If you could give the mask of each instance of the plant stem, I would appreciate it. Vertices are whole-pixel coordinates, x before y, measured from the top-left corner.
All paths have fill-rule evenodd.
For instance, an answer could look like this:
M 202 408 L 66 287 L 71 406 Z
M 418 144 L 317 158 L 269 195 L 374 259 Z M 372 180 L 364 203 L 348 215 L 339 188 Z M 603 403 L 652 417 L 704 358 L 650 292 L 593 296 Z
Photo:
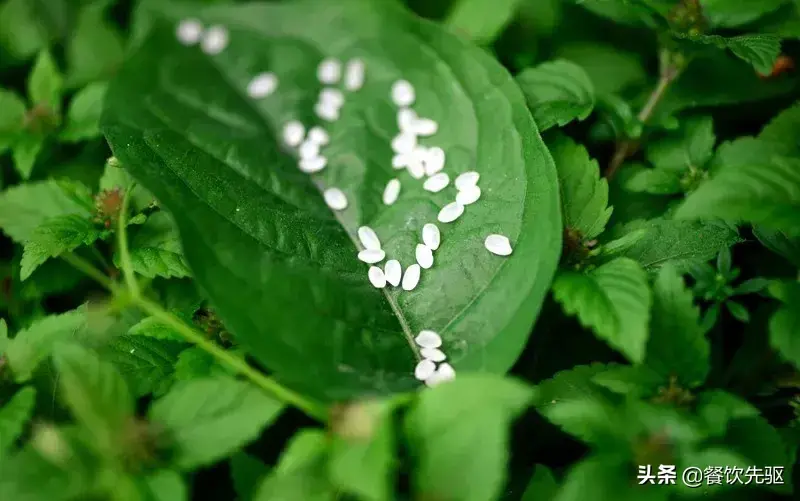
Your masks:
M 116 284 L 88 261 L 72 253 L 60 255 L 60 257 L 65 261 L 76 269 L 82 272 L 110 291 L 115 292 L 118 288 Z
M 135 277 L 128 247 L 127 238 L 127 220 L 130 203 L 131 194 L 135 188 L 135 183 L 132 183 L 128 189 L 124 192 L 123 199 L 117 226 L 117 237 L 118 249 L 120 256 L 120 262 L 127 286 L 131 296 L 135 299 L 139 299 L 142 295 Z

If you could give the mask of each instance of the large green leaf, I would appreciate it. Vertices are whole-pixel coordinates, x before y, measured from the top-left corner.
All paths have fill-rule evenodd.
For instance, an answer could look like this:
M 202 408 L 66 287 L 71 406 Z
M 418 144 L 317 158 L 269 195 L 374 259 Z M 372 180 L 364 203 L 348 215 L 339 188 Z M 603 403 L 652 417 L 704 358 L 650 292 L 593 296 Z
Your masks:
M 109 89 L 102 127 L 121 163 L 172 212 L 179 229 L 186 260 L 226 325 L 282 382 L 328 401 L 366 393 L 386 393 L 416 387 L 414 334 L 425 328 L 440 332 L 451 362 L 459 370 L 507 371 L 521 351 L 553 275 L 561 244 L 555 169 L 513 79 L 484 53 L 386 1 L 348 0 L 332 3 L 306 0 L 292 3 L 195 8 L 162 5 L 141 18 L 150 20 L 151 29 Z M 367 266 L 357 260 L 356 229 L 363 224 L 375 228 L 388 255 L 409 267 L 424 223 L 436 221 L 439 209 L 454 199 L 453 186 L 433 196 L 406 177 L 400 200 L 390 208 L 381 204 L 381 191 L 392 176 L 390 140 L 396 133 L 396 110 L 387 102 L 392 83 L 402 77 L 417 85 L 417 112 L 438 120 L 440 132 L 426 144 L 438 144 L 447 152 L 450 177 L 473 168 L 481 173 L 482 199 L 454 224 L 442 225 L 443 244 L 436 254 L 436 263 L 413 292 L 373 288 L 367 280 Z M 358 94 L 348 94 L 341 119 L 330 127 L 329 167 L 310 180 L 279 147 L 280 130 L 290 118 L 310 122 L 319 89 L 315 69 L 325 55 L 347 59 L 357 55 L 366 62 L 366 85 Z M 175 42 L 175 24 L 186 15 L 230 27 L 230 48 L 214 58 Z M 281 81 L 276 94 L 258 103 L 243 97 L 252 76 L 269 68 Z M 324 204 L 318 188 L 337 184 L 350 200 L 347 210 L 334 215 Z M 483 248 L 483 239 L 492 232 L 508 235 L 515 249 L 510 258 L 495 257 Z
M 31 386 L 27 386 L 20 390 L 12 397 L 0 407 L 0 456 L 1 458 L 20 436 L 32 414 L 34 409 L 36 392 L 35 388 Z
M 103 236 L 104 232 L 97 228 L 90 219 L 76 215 L 69 215 L 47 220 L 34 231 L 30 238 L 25 244 L 21 262 L 20 279 L 24 280 L 30 276 L 33 271 L 51 257 L 56 257 L 74 250 L 83 245 L 90 245 Z

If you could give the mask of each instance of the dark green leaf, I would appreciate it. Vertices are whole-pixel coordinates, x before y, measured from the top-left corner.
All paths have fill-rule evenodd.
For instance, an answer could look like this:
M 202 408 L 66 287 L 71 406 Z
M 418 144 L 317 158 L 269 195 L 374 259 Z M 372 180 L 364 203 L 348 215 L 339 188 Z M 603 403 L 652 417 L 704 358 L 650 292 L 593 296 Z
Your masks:
M 597 15 L 607 18 L 615 22 L 630 25 L 638 26 L 643 24 L 650 25 L 654 22 L 653 14 L 651 10 L 639 3 L 626 0 L 619 1 L 597 0 L 581 0 L 576 3 Z
M 218 374 L 224 374 L 227 370 L 219 365 L 214 357 L 207 352 L 198 347 L 191 347 L 182 351 L 179 356 L 174 368 L 174 375 L 176 380 L 179 381 L 209 377 Z
M 72 87 L 80 86 L 93 81 L 107 79 L 111 77 L 122 60 L 124 51 L 123 40 L 115 27 L 106 21 L 104 13 L 111 2 L 107 0 L 102 0 L 93 2 L 82 9 L 77 20 L 74 32 L 67 45 L 66 52 L 68 70 L 67 75 L 67 82 Z
M 759 292 L 765 289 L 771 282 L 771 280 L 764 278 L 753 278 L 743 282 L 734 289 L 733 295 L 744 295 Z
M 199 13 L 195 7 L 159 4 L 151 14 L 153 29 L 109 89 L 103 128 L 118 159 L 157 197 L 176 219 L 189 266 L 204 273 L 196 277 L 228 329 L 279 379 L 313 397 L 330 400 L 410 389 L 419 386 L 412 373 L 416 358 L 413 336 L 422 329 L 438 330 L 447 343 L 459 343 L 463 350 L 449 353 L 455 368 L 502 372 L 510 368 L 524 346 L 559 259 L 560 241 L 555 170 L 512 78 L 483 52 L 388 3 L 377 6 L 368 0 L 342 0 L 331 10 L 309 1 L 222 7 Z M 410 294 L 394 289 L 376 290 L 366 279 L 367 266 L 356 258 L 356 228 L 367 223 L 382 237 L 388 255 L 410 265 L 423 223 L 434 221 L 440 208 L 453 200 L 453 186 L 431 198 L 419 185 L 406 182 L 401 200 L 388 209 L 379 201 L 386 182 L 397 174 L 388 163 L 392 155 L 387 140 L 396 126 L 396 111 L 384 98 L 394 80 L 405 76 L 418 86 L 417 111 L 434 116 L 442 126 L 436 138 L 459 170 L 479 169 L 484 200 L 442 231 L 445 243 L 437 253 L 437 264 Z M 289 118 L 308 119 L 318 94 L 314 74 L 322 56 L 353 57 L 339 42 L 345 38 L 357 44 L 368 71 L 364 92 L 350 96 L 342 117 L 331 129 L 332 166 L 311 180 L 297 170 L 296 159 L 282 153 L 276 134 Z M 196 48 L 185 48 L 174 40 L 175 24 L 186 16 L 233 27 L 231 49 L 213 60 Z M 262 104 L 241 98 L 253 74 L 266 66 L 280 75 L 285 89 Z M 483 234 L 504 232 L 514 244 L 514 256 L 503 260 L 482 249 Z M 349 196 L 349 208 L 333 217 L 316 188 L 335 183 Z M 292 81 L 303 81 L 308 91 L 293 90 Z M 456 87 L 460 92 L 427 93 Z M 462 109 L 475 110 L 465 120 Z M 375 43 L 377 34 L 390 44 Z M 490 195 L 502 192 L 502 203 Z
M 405 427 L 416 462 L 413 487 L 419 499 L 447 499 L 453 501 L 483 501 L 496 498 L 502 491 L 508 457 L 509 424 L 531 401 L 532 389 L 515 380 L 483 375 L 464 375 L 451 382 L 421 393 L 417 402 L 406 416 Z
M 784 232 L 773 230 L 760 226 L 756 226 L 752 229 L 754 234 L 765 247 L 787 259 L 795 267 L 800 268 L 800 236 L 794 237 L 790 237 Z
M 627 190 L 638 193 L 648 193 L 656 195 L 669 195 L 681 193 L 683 192 L 680 173 L 665 169 L 657 169 L 645 168 L 632 173 L 626 180 L 624 186 Z
M 735 395 L 719 390 L 710 390 L 699 394 L 696 405 L 696 411 L 704 426 L 708 429 L 709 435 L 716 436 L 720 436 L 724 435 L 731 420 L 758 416 L 759 411 L 746 401 Z
M 640 241 L 647 233 L 646 229 L 641 229 L 628 232 L 619 238 L 603 244 L 600 249 L 601 249 L 600 255 L 604 257 L 617 257 L 630 249 Z
M 268 426 L 283 409 L 283 405 L 249 384 L 227 377 L 217 377 L 213 379 L 199 379 L 179 383 L 164 396 L 152 405 L 148 417 L 164 426 L 170 431 L 176 443 L 175 465 L 182 469 L 194 469 L 217 461 L 256 438 L 264 427 Z
M 721 49 L 728 49 L 736 56 L 752 65 L 760 73 L 766 75 L 770 74 L 781 49 L 780 38 L 774 35 L 760 34 L 743 35 L 731 37 L 725 37 L 717 35 L 687 35 L 675 34 L 678 38 L 683 38 L 700 44 L 713 45 Z
M 522 501 L 554 501 L 558 489 L 558 485 L 551 471 L 545 465 L 536 465 L 534 473 L 523 495 Z
M 776 10 L 788 1 L 786 0 L 760 0 L 756 1 L 740 0 L 701 0 L 701 3 L 704 15 L 713 27 L 737 27 L 751 22 L 767 14 Z
M 71 252 L 83 245 L 90 245 L 104 236 L 104 232 L 97 228 L 93 222 L 87 218 L 76 215 L 68 215 L 47 220 L 36 229 L 25 244 L 21 264 L 20 279 L 24 280 L 29 277 L 34 270 L 48 259 L 52 257 L 57 257 L 63 254 Z
M 659 388 L 663 387 L 667 381 L 667 378 L 647 366 L 641 365 L 634 366 L 610 364 L 608 369 L 595 375 L 591 380 L 596 384 L 618 394 L 639 397 L 649 397 L 655 395 Z
M 636 475 L 637 471 L 629 458 L 618 453 L 593 454 L 572 467 L 564 479 L 562 487 L 556 496 L 554 501 L 585 501 L 589 498 L 593 501 L 665 501 L 669 498 L 670 490 L 665 488 L 661 489 L 652 485 L 637 485 Z
M 697 117 L 686 121 L 678 132 L 669 135 L 648 145 L 646 152 L 648 160 L 657 168 L 680 172 L 692 168 L 701 169 L 709 162 L 713 155 L 716 138 L 713 129 L 713 122 L 711 117 Z
M 489 9 L 484 0 L 457 0 L 452 7 L 444 23 L 450 29 L 456 33 L 467 37 L 477 44 L 487 44 L 496 39 L 517 12 L 522 0 L 501 0 L 493 2 Z
M 149 501 L 188 501 L 189 497 L 189 489 L 179 473 L 167 470 L 162 470 L 144 477 L 144 481 L 150 497 Z
M 40 52 L 32 69 L 28 79 L 28 97 L 33 106 L 39 105 L 44 106 L 56 113 L 60 113 L 63 82 L 62 77 L 49 51 L 45 50 Z
M 0 155 L 14 144 L 20 132 L 23 128 L 26 109 L 25 102 L 15 93 L 11 91 L 0 89 Z
M 158 276 L 169 278 L 180 278 L 190 276 L 190 272 L 183 256 L 178 234 L 172 219 L 166 212 L 159 212 L 150 216 L 142 227 L 132 234 L 130 245 L 130 257 L 135 273 L 151 278 Z M 113 261 L 118 262 L 118 254 Z
M 800 322 L 800 285 L 786 282 L 770 289 L 774 291 L 779 288 L 778 295 L 784 305 L 774 313 L 769 322 L 769 333 L 770 343 L 781 355 L 785 359 L 800 368 Z
M 254 497 L 254 501 L 291 501 L 295 500 L 316 501 L 335 501 L 337 496 L 334 489 L 327 480 L 325 465 L 327 458 L 328 438 L 323 431 L 315 429 L 304 429 L 295 434 L 284 451 L 277 467 L 259 486 Z
M 615 93 L 620 92 L 631 86 L 645 83 L 647 77 L 639 56 L 635 53 L 623 51 L 616 47 L 594 42 L 577 42 L 559 47 L 556 53 L 556 57 L 568 60 L 582 67 L 589 77 L 598 95 Z
M 763 129 L 757 138 L 762 142 L 767 143 L 772 150 L 772 153 L 787 156 L 796 156 L 800 155 L 800 142 L 797 137 L 796 131 L 800 124 L 800 101 L 791 107 L 786 109 L 777 116 Z
M 65 128 L 60 133 L 61 140 L 67 142 L 76 142 L 94 139 L 101 136 L 99 129 L 99 121 L 107 87 L 106 83 L 95 83 L 87 86 L 77 93 L 72 99 L 68 108 Z
M 36 391 L 34 387 L 30 386 L 26 386 L 16 393 L 0 407 L 0 459 L 14 445 L 15 441 L 19 438 L 28 422 L 32 416 L 35 403 Z
M 784 483 L 771 486 L 775 490 L 786 492 L 792 490 L 791 482 L 786 483 L 786 479 L 792 479 L 792 464 L 789 460 L 787 448 L 777 430 L 763 417 L 759 415 L 754 417 L 732 420 L 729 424 L 724 440 L 730 450 L 746 458 L 749 465 L 771 465 L 784 467 Z
M 136 396 L 143 396 L 149 393 L 159 396 L 164 394 L 172 384 L 175 368 L 179 355 L 186 344 L 139 336 L 123 335 L 115 337 L 111 343 L 103 349 L 103 355 L 111 361 L 126 380 L 128 385 Z
M 558 274 L 552 286 L 555 298 L 563 307 L 566 313 L 577 316 L 582 325 L 593 329 L 597 335 L 634 362 L 641 362 L 644 357 L 648 334 L 648 325 L 652 295 L 647 282 L 647 275 L 638 263 L 628 258 L 617 258 L 588 272 L 563 271 Z
M 250 455 L 243 452 L 237 452 L 230 460 L 230 468 L 232 480 L 237 496 L 238 501 L 249 501 L 253 500 L 256 489 L 261 480 L 266 476 L 270 469 L 260 460 Z
M 588 75 L 580 66 L 565 60 L 555 60 L 524 71 L 517 76 L 517 82 L 525 95 L 529 107 L 541 132 L 556 126 L 563 126 L 574 120 L 583 121 L 591 114 L 595 100 L 594 88 Z

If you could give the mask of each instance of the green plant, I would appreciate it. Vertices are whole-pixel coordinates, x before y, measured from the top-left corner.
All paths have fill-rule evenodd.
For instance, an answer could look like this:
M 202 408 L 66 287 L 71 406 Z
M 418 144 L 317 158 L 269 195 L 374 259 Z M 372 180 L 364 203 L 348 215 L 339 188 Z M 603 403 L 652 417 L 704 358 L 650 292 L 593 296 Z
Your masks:
M 124 1 L 38 2 L 0 2 L 0 280 L 0 500 L 178 501 L 187 499 L 426 501 L 685 499 L 700 495 L 723 499 L 790 498 L 798 443 L 798 372 L 800 361 L 800 103 L 796 103 L 800 4 L 796 0 L 732 1 L 706 0 L 408 0 L 292 0 L 261 3 Z M 441 246 L 414 291 L 370 286 L 357 229 L 365 224 L 375 229 L 389 258 L 412 264 L 421 231 L 455 195 L 452 186 L 432 194 L 391 166 L 397 117 L 388 90 L 400 78 L 416 86 L 415 111 L 438 122 L 438 132 L 420 141 L 444 148 L 448 175 L 479 171 L 481 195 L 455 223 L 441 224 Z M 311 176 L 300 171 L 280 132 L 289 119 L 318 123 L 312 110 L 322 88 L 315 70 L 324 57 L 362 58 L 367 70 L 363 89 L 348 93 L 336 123 L 319 122 L 330 134 L 328 166 Z M 428 388 L 413 377 L 421 352 L 413 338 L 422 330 L 437 330 L 457 377 Z M 223 54 L 176 40 L 176 27 L 187 18 L 230 29 Z M 257 100 L 248 97 L 250 79 L 267 69 L 278 76 L 277 90 Z M 514 253 L 502 258 L 483 248 L 487 234 L 508 236 Z M 333 185 L 346 193 L 347 206 L 331 211 L 320 193 Z M 386 206 L 380 194 L 392 177 L 404 183 L 398 201 Z M 682 474 L 696 468 L 704 478 L 692 487 Z

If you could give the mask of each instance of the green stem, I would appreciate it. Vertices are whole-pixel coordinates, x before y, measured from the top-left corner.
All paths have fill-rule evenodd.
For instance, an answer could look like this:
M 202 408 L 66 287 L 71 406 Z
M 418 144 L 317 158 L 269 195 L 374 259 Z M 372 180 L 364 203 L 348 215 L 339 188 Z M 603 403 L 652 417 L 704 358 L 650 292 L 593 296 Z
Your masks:
M 70 253 L 61 255 L 61 258 L 76 269 L 82 272 L 110 291 L 116 292 L 118 288 L 116 284 L 88 261 L 74 254 Z
M 127 236 L 127 220 L 130 203 L 131 194 L 135 188 L 135 183 L 132 183 L 128 189 L 124 192 L 123 199 L 117 226 L 117 237 L 118 249 L 120 256 L 120 262 L 125 280 L 130 293 L 135 300 L 141 297 L 141 292 L 135 277 L 128 247 Z

